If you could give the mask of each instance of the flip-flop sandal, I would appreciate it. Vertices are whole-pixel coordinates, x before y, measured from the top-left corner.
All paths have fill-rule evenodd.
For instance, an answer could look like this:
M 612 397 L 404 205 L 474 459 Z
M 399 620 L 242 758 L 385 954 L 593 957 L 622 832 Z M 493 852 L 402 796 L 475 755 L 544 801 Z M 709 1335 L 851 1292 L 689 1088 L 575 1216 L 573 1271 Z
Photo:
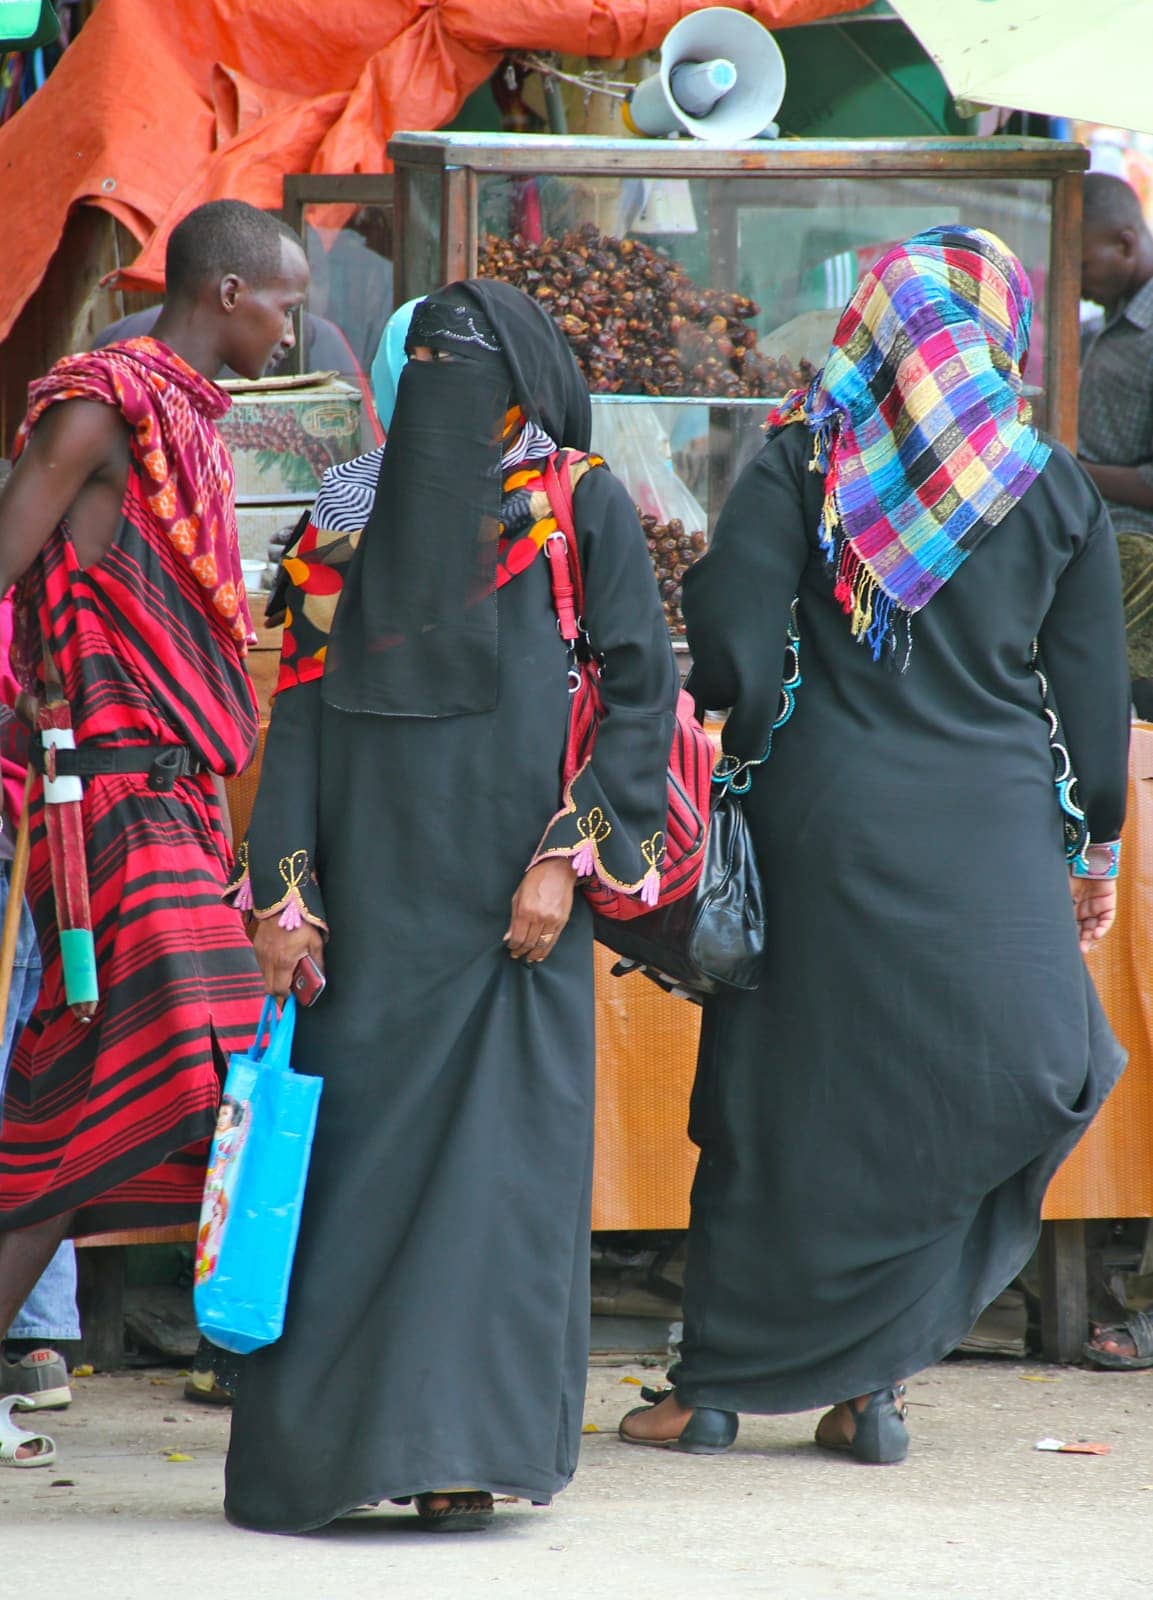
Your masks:
M 1084 1343 L 1082 1350 L 1085 1359 L 1099 1367 L 1111 1370 L 1141 1370 L 1153 1367 L 1153 1313 L 1138 1311 L 1126 1322 L 1099 1328 L 1094 1337 L 1099 1339 L 1118 1334 L 1127 1336 L 1133 1343 L 1135 1354 L 1131 1356 L 1099 1349 L 1092 1341 Z
M 46 1435 L 27 1432 L 16 1427 L 11 1420 L 13 1409 L 32 1410 L 23 1396 L 10 1396 L 0 1401 L 0 1467 L 23 1469 L 53 1466 L 56 1460 L 56 1448 L 54 1442 Z M 38 1445 L 38 1453 L 32 1456 L 18 1457 L 17 1451 L 30 1445 Z
M 491 1494 L 483 1491 L 444 1490 L 415 1495 L 414 1499 L 418 1517 L 423 1527 L 430 1531 L 445 1532 L 471 1532 L 488 1528 L 494 1520 L 494 1508 Z M 450 1504 L 443 1507 L 431 1508 L 429 1501 L 448 1496 Z

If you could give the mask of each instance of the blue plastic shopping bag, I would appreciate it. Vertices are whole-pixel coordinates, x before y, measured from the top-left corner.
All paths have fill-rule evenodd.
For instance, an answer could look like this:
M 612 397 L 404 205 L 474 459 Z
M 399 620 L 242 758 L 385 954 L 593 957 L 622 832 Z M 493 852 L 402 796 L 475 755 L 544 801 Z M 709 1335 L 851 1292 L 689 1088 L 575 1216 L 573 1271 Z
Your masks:
M 282 1334 L 287 1294 L 299 1226 L 322 1080 L 293 1072 L 290 1062 L 296 1010 L 291 996 L 277 1019 L 274 1000 L 266 1000 L 252 1051 L 231 1057 L 208 1169 L 194 1266 L 194 1302 L 199 1327 L 210 1342 L 242 1355 L 275 1341 Z

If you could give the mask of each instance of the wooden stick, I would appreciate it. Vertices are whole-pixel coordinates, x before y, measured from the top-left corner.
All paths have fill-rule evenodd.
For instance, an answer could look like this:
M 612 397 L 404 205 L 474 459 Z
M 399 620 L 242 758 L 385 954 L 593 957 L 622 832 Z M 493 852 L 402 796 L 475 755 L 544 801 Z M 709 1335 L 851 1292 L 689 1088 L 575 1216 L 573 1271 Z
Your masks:
M 9 877 L 9 889 L 0 944 L 0 1019 L 6 1018 L 11 986 L 30 854 L 30 796 L 35 774 L 30 765 L 26 777 L 22 810 Z

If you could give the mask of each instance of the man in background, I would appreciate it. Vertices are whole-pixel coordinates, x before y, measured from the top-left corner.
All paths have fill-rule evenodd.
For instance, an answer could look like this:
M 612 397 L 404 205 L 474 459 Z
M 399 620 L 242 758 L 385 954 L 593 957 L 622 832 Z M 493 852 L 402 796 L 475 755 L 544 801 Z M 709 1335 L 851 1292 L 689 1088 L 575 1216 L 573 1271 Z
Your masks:
M 1083 342 L 1079 408 L 1079 458 L 1109 507 L 1121 559 L 1133 706 L 1142 719 L 1153 719 L 1153 240 L 1136 193 L 1121 177 L 1091 172 L 1085 180 L 1082 258 L 1082 296 L 1103 307 L 1104 318 L 1088 326 Z M 1136 1310 L 1116 1325 L 1097 1327 L 1083 1354 L 1095 1364 L 1115 1370 L 1153 1368 L 1153 1313 Z M 1145 1249 L 1137 1268 L 1138 1283 L 1147 1288 L 1153 1265 L 1153 1230 L 1147 1230 Z
M 1141 717 L 1153 717 L 1153 240 L 1135 191 L 1120 178 L 1092 172 L 1085 179 L 1082 260 L 1082 296 L 1103 307 L 1104 318 L 1087 328 L 1081 358 L 1078 457 L 1109 506 L 1121 556 L 1130 664 L 1135 707 Z

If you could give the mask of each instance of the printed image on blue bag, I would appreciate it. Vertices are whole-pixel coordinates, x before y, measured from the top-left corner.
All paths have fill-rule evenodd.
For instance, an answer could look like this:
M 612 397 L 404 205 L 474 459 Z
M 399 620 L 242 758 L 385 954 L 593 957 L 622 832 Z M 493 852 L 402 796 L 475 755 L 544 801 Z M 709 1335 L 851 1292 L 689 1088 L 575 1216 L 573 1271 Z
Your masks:
M 290 996 L 278 1019 L 273 999 L 265 1001 L 252 1051 L 231 1057 L 211 1152 L 201 1213 L 194 1273 L 194 1302 L 200 1331 L 214 1344 L 243 1355 L 277 1340 L 282 1330 L 322 1081 L 296 1073 L 290 1067 L 296 1008 Z
M 194 1282 L 203 1283 L 212 1276 L 216 1268 L 220 1244 L 240 1169 L 240 1158 L 251 1122 L 251 1101 L 238 1099 L 225 1091 L 222 1099 L 207 1174 L 194 1266 Z

